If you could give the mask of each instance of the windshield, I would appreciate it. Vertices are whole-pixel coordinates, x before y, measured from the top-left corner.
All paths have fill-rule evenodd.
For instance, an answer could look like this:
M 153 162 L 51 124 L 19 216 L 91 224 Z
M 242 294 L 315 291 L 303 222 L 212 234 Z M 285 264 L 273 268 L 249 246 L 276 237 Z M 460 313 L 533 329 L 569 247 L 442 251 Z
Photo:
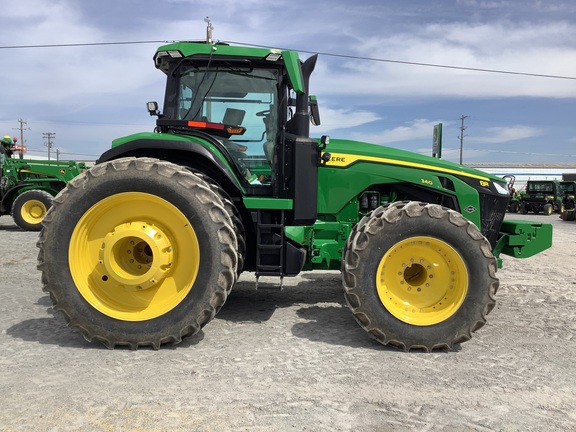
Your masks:
M 574 194 L 575 192 L 575 185 L 573 182 L 570 182 L 566 183 L 560 183 L 560 188 L 563 194 Z
M 226 124 L 232 126 L 240 126 L 246 130 L 241 134 L 234 134 L 227 139 L 219 137 L 239 166 L 257 172 L 257 177 L 262 177 L 262 165 L 266 166 L 265 171 L 270 172 L 273 149 L 278 129 L 278 121 L 276 117 L 278 100 L 278 71 L 274 69 L 254 69 L 245 65 L 237 66 L 233 64 L 220 64 L 201 67 L 185 64 L 180 70 L 177 117 L 178 120 L 192 120 Z
M 537 192 L 552 193 L 554 192 L 553 183 L 551 182 L 529 182 L 527 188 L 528 192 Z

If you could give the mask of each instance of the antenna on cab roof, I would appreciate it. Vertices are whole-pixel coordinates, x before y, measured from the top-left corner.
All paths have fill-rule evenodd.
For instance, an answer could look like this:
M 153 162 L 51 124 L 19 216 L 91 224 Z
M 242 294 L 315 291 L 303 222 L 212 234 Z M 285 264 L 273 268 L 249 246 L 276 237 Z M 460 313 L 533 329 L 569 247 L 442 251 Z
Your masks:
M 212 44 L 212 31 L 214 28 L 212 25 L 209 17 L 207 17 L 203 19 L 205 20 L 203 21 L 207 23 L 206 36 L 206 43 L 211 44 Z

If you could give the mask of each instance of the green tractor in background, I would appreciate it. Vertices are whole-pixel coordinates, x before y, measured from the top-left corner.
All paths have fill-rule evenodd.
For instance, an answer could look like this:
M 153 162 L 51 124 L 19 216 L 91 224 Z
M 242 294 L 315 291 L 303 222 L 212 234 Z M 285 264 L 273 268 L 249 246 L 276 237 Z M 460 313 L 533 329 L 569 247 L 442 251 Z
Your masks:
M 162 113 L 155 102 L 148 103 L 149 114 L 158 116 L 156 130 L 118 138 L 90 170 L 72 180 L 54 201 L 39 239 L 39 266 L 45 287 L 56 309 L 89 341 L 101 341 L 108 349 L 118 346 L 159 348 L 163 344 L 175 344 L 203 328 L 219 311 L 243 271 L 282 278 L 310 270 L 341 270 L 346 302 L 360 326 L 379 342 L 406 350 L 448 349 L 471 338 L 471 334 L 485 324 L 488 313 L 494 308 L 501 253 L 520 258 L 530 257 L 552 246 L 552 225 L 519 221 L 503 221 L 510 198 L 506 182 L 501 178 L 449 162 L 391 148 L 354 141 L 309 137 L 310 122 L 320 123 L 317 100 L 309 92 L 309 80 L 318 56 L 301 61 L 296 52 L 213 43 L 210 36 L 206 42 L 180 42 L 158 47 L 153 64 L 166 75 L 166 92 Z
M 528 180 L 525 190 L 521 193 L 520 202 L 520 213 L 523 214 L 530 212 L 537 214 L 541 212 L 546 215 L 550 215 L 554 212 L 561 214 L 564 210 L 563 195 L 559 180 Z
M 67 182 L 87 169 L 85 164 L 72 161 L 52 161 L 21 159 L 12 158 L 12 147 L 13 143 L 9 136 L 5 136 L 0 147 L 0 215 L 12 215 L 15 223 L 24 230 L 31 231 L 40 231 L 42 227 L 41 223 L 52 203 L 53 198 L 65 187 Z

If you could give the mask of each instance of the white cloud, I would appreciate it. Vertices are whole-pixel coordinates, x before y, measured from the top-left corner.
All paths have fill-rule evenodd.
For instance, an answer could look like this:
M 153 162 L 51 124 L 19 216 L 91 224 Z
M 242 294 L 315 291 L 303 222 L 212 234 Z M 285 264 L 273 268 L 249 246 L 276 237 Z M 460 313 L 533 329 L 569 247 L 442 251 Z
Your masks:
M 483 136 L 470 136 L 466 140 L 475 143 L 503 143 L 525 139 L 535 137 L 541 135 L 541 131 L 533 127 L 518 125 L 517 126 L 507 127 L 495 127 L 486 129 L 487 135 Z
M 351 135 L 353 139 L 360 141 L 383 145 L 387 144 L 413 140 L 429 140 L 431 147 L 434 126 L 440 122 L 423 119 L 418 119 L 391 129 L 368 133 L 352 133 Z
M 432 24 L 416 29 L 408 29 L 406 33 L 372 37 L 359 44 L 354 40 L 358 56 L 380 59 L 516 72 L 561 76 L 576 77 L 576 48 L 569 42 L 576 39 L 576 25 L 564 22 L 533 25 L 501 22 L 475 25 L 467 25 L 458 23 Z M 360 60 L 330 60 L 331 66 L 321 68 L 323 77 L 319 80 L 322 92 L 354 94 L 417 97 L 470 97 L 477 98 L 526 96 L 537 97 L 569 98 L 576 97 L 576 87 L 573 80 L 536 77 L 472 71 Z M 340 62 L 339 67 L 333 67 L 336 61 Z
M 155 83 L 157 88 L 162 86 L 162 74 L 154 69 L 151 58 L 153 49 L 146 45 L 120 45 L 99 47 L 30 48 L 3 50 L 3 61 L 13 66 L 11 75 L 0 82 L 0 92 L 5 100 L 13 100 L 12 110 L 25 106 L 33 107 L 46 104 L 76 111 L 99 104 L 115 107 L 135 98 L 140 90 Z M 91 25 L 88 17 L 81 16 L 72 3 L 64 1 L 48 2 L 30 0 L 23 3 L 10 2 L 10 7 L 2 12 L 16 20 L 3 37 L 5 45 L 43 45 L 69 43 L 89 43 L 107 41 L 114 37 Z
M 320 110 L 321 125 L 315 127 L 311 127 L 311 133 L 315 135 L 339 129 L 351 128 L 380 120 L 381 117 L 376 113 L 368 111 L 348 109 L 334 109 L 322 106 Z
M 512 4 L 508 1 L 497 1 L 475 0 L 457 0 L 457 4 L 461 5 L 473 7 L 477 7 L 487 9 L 493 9 L 505 7 L 508 7 Z

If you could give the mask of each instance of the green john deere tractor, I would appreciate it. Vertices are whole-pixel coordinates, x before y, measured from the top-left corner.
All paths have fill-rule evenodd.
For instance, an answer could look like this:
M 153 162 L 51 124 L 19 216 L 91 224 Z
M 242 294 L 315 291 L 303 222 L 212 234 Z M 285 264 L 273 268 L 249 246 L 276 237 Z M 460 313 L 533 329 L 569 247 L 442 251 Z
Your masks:
M 2 145 L 0 149 L 0 215 L 12 215 L 15 223 L 24 230 L 31 231 L 40 231 L 42 227 L 41 223 L 48 210 L 51 206 L 53 197 L 64 188 L 67 182 L 87 169 L 84 163 L 71 161 L 52 161 L 21 159 L 12 158 L 9 147 Z
M 528 180 L 525 190 L 521 193 L 520 200 L 520 213 L 525 214 L 531 211 L 537 214 L 541 212 L 546 215 L 550 215 L 554 212 L 560 213 L 564 212 L 563 195 L 559 180 Z
M 88 341 L 99 341 L 109 348 L 149 346 L 157 350 L 163 343 L 175 344 L 203 328 L 222 307 L 242 271 L 253 272 L 258 276 L 294 276 L 305 270 L 341 269 L 345 300 L 360 326 L 382 343 L 408 350 L 448 349 L 471 338 L 471 334 L 485 324 L 488 313 L 493 309 L 499 282 L 496 275 L 502 253 L 519 258 L 530 257 L 551 246 L 552 230 L 549 224 L 504 220 L 510 196 L 504 179 L 449 162 L 387 147 L 345 140 L 313 139 L 309 137 L 310 122 L 319 123 L 317 99 L 309 94 L 309 80 L 318 57 L 312 56 L 302 63 L 296 52 L 213 43 L 208 42 L 180 42 L 159 47 L 153 64 L 166 75 L 166 91 L 162 113 L 155 102 L 148 103 L 149 113 L 158 116 L 156 130 L 116 139 L 93 168 L 68 183 L 45 218 L 39 242 L 39 265 L 45 290 L 71 326 L 77 328 Z

